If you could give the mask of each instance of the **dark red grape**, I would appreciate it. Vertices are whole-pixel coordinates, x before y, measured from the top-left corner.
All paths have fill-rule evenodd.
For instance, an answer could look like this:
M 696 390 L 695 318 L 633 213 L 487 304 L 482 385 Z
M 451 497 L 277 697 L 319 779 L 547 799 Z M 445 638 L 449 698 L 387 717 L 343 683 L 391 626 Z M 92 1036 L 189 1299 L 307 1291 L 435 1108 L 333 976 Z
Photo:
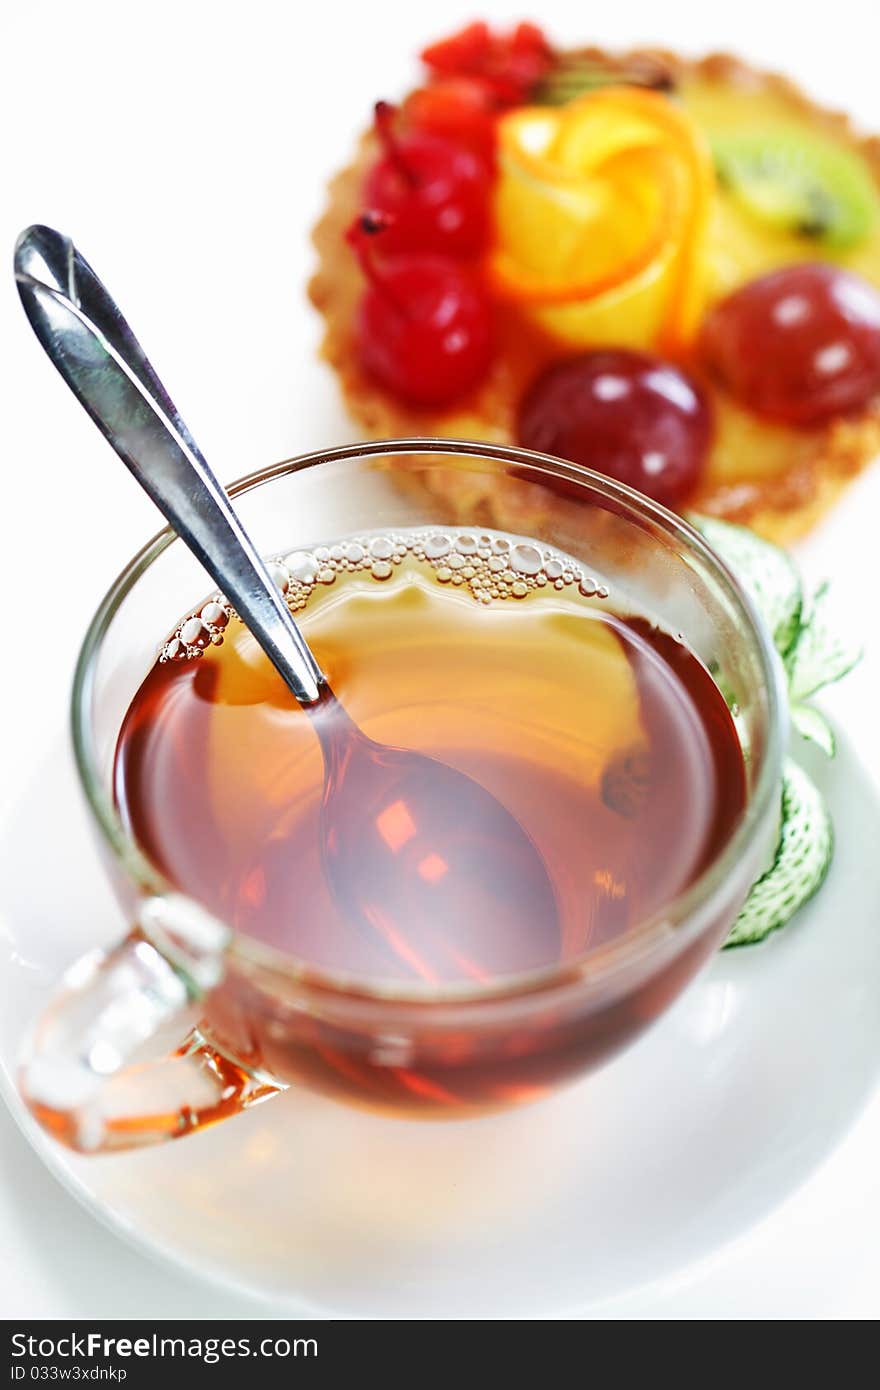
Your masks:
M 702 471 L 712 435 L 712 413 L 701 387 L 680 369 L 649 353 L 619 348 L 591 351 L 551 366 L 532 385 L 519 408 L 518 439 L 523 446 L 574 461 L 621 481 L 667 505 L 675 505 L 691 492 Z
M 717 305 L 705 319 L 700 350 L 711 373 L 736 400 L 762 417 L 796 426 L 816 426 L 835 416 L 863 409 L 880 390 L 880 292 L 861 277 L 825 263 L 792 265 L 750 282 Z

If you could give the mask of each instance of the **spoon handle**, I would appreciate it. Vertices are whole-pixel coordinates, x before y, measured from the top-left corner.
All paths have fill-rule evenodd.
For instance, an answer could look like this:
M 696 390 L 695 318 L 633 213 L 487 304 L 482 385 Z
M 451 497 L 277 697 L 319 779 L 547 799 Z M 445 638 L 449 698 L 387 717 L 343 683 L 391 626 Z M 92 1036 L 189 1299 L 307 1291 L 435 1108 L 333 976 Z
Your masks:
M 31 226 L 19 237 L 15 252 L 15 273 L 20 296 L 32 327 L 54 365 L 122 460 L 229 600 L 301 704 L 316 702 L 325 678 L 266 567 L 136 339 L 111 296 L 69 238 L 45 226 Z

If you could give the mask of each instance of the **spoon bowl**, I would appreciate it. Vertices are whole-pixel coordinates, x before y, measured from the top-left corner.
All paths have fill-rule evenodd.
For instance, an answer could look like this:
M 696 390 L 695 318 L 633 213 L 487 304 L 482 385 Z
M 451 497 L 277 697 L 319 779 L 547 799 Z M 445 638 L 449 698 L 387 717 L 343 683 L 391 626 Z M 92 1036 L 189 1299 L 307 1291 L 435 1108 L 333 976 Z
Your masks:
M 430 756 L 377 743 L 362 733 L 326 687 L 311 713 L 325 759 L 321 838 L 322 860 L 335 899 L 350 921 L 371 934 L 383 954 L 392 956 L 396 975 L 403 969 L 428 982 L 455 979 L 485 982 L 512 970 L 517 973 L 539 968 L 558 957 L 560 949 L 557 903 L 547 870 L 533 841 L 500 802 L 469 776 Z

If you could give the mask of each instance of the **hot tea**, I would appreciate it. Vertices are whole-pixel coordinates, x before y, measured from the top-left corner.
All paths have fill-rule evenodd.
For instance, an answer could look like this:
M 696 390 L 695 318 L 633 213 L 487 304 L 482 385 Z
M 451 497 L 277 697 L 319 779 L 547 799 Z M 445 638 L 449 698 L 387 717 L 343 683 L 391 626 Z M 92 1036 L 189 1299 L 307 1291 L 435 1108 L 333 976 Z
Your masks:
M 437 916 L 367 928 L 327 882 L 320 825 L 324 765 L 314 729 L 251 636 L 218 595 L 180 622 L 132 702 L 119 736 L 115 773 L 117 804 L 135 839 L 168 879 L 241 931 L 325 971 L 363 982 L 481 983 L 570 961 L 632 931 L 691 884 L 726 840 L 745 803 L 742 751 L 731 714 L 709 673 L 681 641 L 620 608 L 604 586 L 561 551 L 512 535 L 451 529 L 363 535 L 277 559 L 272 570 L 342 706 L 366 734 L 385 744 L 417 749 L 470 776 L 505 807 L 529 836 L 545 864 L 553 896 L 536 904 L 526 933 L 505 930 L 503 874 L 494 888 L 497 904 L 483 891 L 443 911 L 446 872 L 453 855 L 480 855 L 480 844 L 457 845 L 454 806 L 438 842 L 420 846 L 405 800 L 362 809 L 392 867 L 417 845 L 417 872 L 442 906 Z
M 236 516 L 112 300 L 67 237 L 35 226 L 18 241 L 17 283 L 33 328 L 65 380 L 177 533 L 156 537 L 110 589 L 88 632 L 74 678 L 73 729 L 78 769 L 131 930 L 114 948 L 81 959 L 27 1041 L 19 1085 L 32 1111 L 58 1138 L 87 1151 L 155 1142 L 218 1121 L 299 1081 L 355 1102 L 438 1115 L 470 1114 L 535 1098 L 608 1056 L 658 1016 L 722 939 L 760 868 L 773 826 L 781 733 L 776 668 L 750 608 L 698 537 L 636 496 L 560 461 L 465 442 L 385 441 L 288 461 L 242 482 Z M 283 674 L 283 681 L 222 593 L 205 598 L 176 625 L 122 717 L 118 700 L 143 673 L 144 617 L 174 601 L 187 546 L 228 593 Z M 284 516 L 311 516 L 314 501 L 348 535 L 256 565 L 244 521 L 277 538 Z M 432 526 L 354 533 L 390 516 L 432 516 Z M 609 567 L 610 585 L 547 541 L 552 537 Z M 684 633 L 717 669 L 738 723 Z M 464 525 L 447 530 L 437 516 L 451 506 Z M 503 532 L 545 527 L 547 542 Z M 192 1028 L 192 999 L 202 999 L 203 1018 Z M 289 619 L 272 579 L 305 631 Z

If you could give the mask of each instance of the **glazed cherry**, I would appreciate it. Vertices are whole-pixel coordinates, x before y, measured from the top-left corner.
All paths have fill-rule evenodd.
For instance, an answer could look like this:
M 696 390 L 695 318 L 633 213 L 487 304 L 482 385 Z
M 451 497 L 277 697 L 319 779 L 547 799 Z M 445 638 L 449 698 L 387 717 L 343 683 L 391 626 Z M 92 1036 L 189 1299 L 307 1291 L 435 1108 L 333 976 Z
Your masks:
M 701 352 L 712 375 L 738 402 L 767 419 L 804 427 L 818 425 L 835 416 L 862 409 L 880 390 L 880 291 L 856 275 L 825 263 L 792 265 L 750 282 L 717 305 L 706 318 L 701 338 Z
M 366 369 L 400 400 L 415 406 L 446 406 L 478 384 L 488 368 L 492 351 L 491 314 L 488 296 L 466 268 L 453 261 L 422 254 L 398 255 L 378 263 L 372 252 L 373 238 L 380 233 L 384 240 L 386 224 L 379 214 L 364 214 L 349 231 L 348 238 L 356 252 L 369 284 L 360 306 L 359 339 L 361 359 Z
M 364 205 L 389 217 L 389 225 L 384 237 L 386 252 L 424 252 L 466 258 L 478 255 L 487 243 L 489 232 L 489 199 L 490 177 L 487 165 L 472 150 L 420 130 L 401 135 L 394 129 L 396 109 L 381 101 L 376 107 L 375 125 L 385 153 L 368 174 L 363 191 Z
M 522 446 L 562 457 L 615 478 L 666 505 L 675 505 L 692 491 L 702 472 L 712 435 L 712 417 L 708 400 L 695 382 L 680 369 L 651 354 L 625 349 L 591 351 L 549 367 L 532 385 L 519 408 L 518 439 Z
M 421 56 L 424 63 L 435 73 L 443 77 L 464 76 L 475 78 L 482 82 L 499 107 L 526 103 L 537 85 L 555 61 L 553 49 L 539 27 L 529 22 L 521 22 L 507 34 L 493 33 L 485 22 L 477 21 L 469 24 L 455 34 L 424 49 Z
M 498 107 L 491 90 L 478 78 L 454 76 L 437 80 L 412 92 L 406 101 L 404 112 L 407 124 L 412 128 L 469 149 L 480 158 L 488 170 L 494 166 L 496 150 L 495 119 Z

